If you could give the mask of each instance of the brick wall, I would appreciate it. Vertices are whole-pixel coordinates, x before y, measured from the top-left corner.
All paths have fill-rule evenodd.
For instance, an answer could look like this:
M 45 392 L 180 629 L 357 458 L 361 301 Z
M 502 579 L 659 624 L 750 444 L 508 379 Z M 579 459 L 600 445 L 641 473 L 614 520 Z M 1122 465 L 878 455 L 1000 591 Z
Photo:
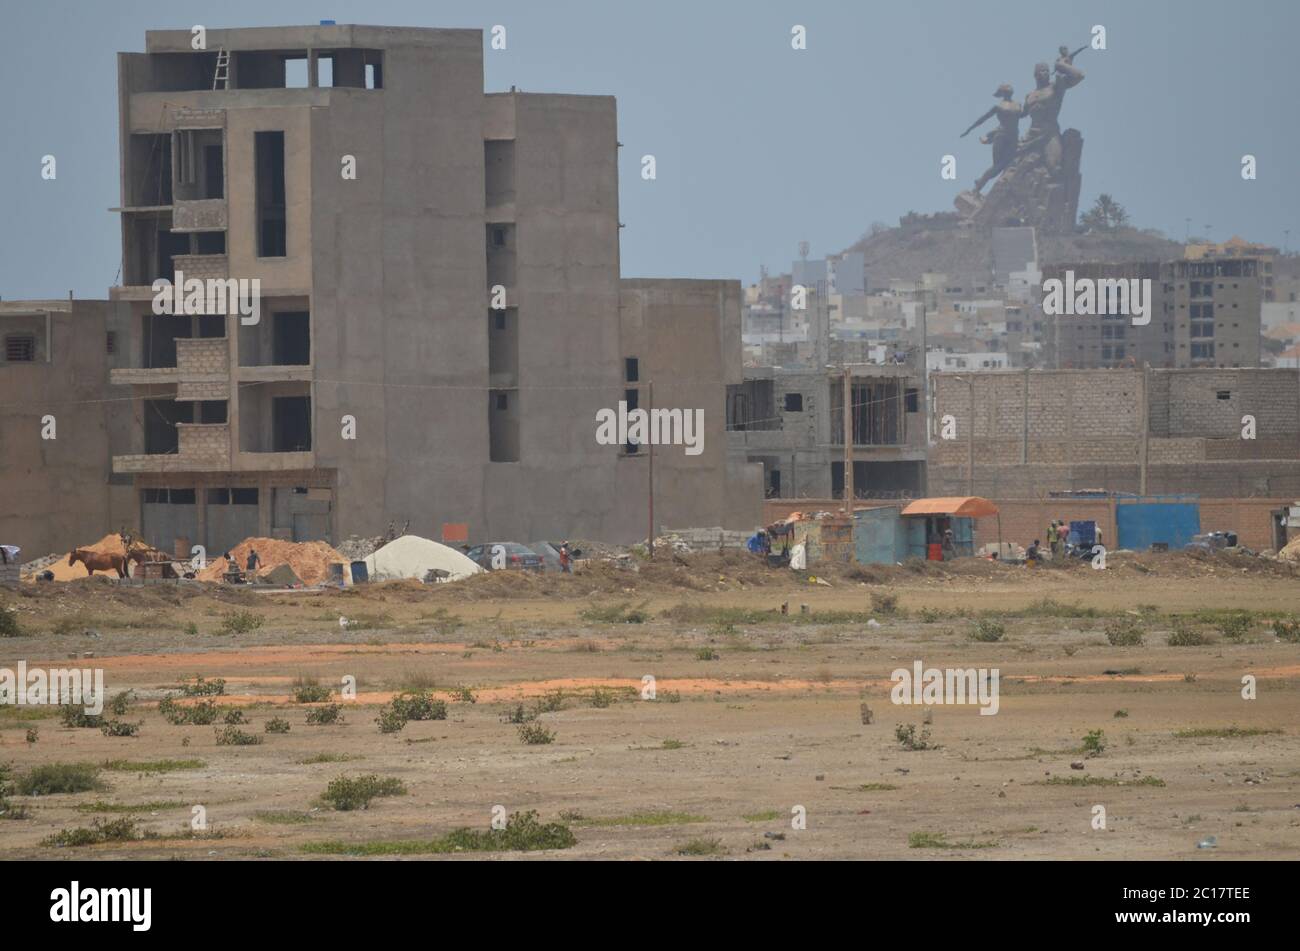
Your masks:
M 204 280 L 209 279 L 227 279 L 229 275 L 228 257 L 223 254 L 207 254 L 205 255 L 178 255 L 174 257 L 175 268 L 183 273 L 186 279 L 195 278 Z

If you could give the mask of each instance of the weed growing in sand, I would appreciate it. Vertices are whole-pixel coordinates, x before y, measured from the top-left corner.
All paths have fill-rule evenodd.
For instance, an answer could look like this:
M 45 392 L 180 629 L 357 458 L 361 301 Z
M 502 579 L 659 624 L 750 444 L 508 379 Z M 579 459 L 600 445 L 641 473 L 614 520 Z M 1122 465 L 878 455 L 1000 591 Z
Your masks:
M 299 675 L 295 682 L 292 692 L 295 702 L 304 704 L 309 703 L 318 703 L 328 701 L 333 693 L 328 686 L 321 685 L 316 679 Z
M 301 765 L 310 765 L 347 762 L 363 758 L 361 756 L 343 753 L 319 753 L 296 762 Z
M 760 822 L 773 821 L 781 817 L 782 813 L 776 810 L 770 810 L 754 813 L 746 814 L 741 817 L 746 821 L 753 822 Z
M 272 734 L 285 734 L 290 732 L 291 726 L 288 720 L 278 717 L 272 717 L 265 722 L 264 727 L 264 732 Z
M 519 726 L 519 738 L 525 745 L 546 745 L 552 743 L 556 736 L 555 732 L 537 723 L 527 723 Z
M 876 592 L 871 595 L 872 612 L 886 615 L 893 615 L 898 612 L 899 602 L 898 596 L 892 593 L 884 592 Z
M 1135 786 L 1162 787 L 1166 785 L 1164 781 L 1155 777 L 1148 776 L 1132 780 L 1125 780 L 1117 778 L 1093 776 L 1053 776 L 1046 779 L 1031 782 L 1027 785 L 1081 787 L 1104 786 Z
M 375 721 L 381 733 L 386 734 L 400 732 L 408 722 L 408 718 L 402 714 L 400 710 L 390 704 L 381 708 L 378 716 Z
M 1090 756 L 1099 756 L 1103 752 L 1107 745 L 1105 738 L 1104 731 L 1099 729 L 1088 732 L 1084 737 L 1082 743 L 1081 750 Z
M 1300 643 L 1300 620 L 1291 620 L 1278 618 L 1272 622 L 1272 628 L 1276 636 L 1281 640 L 1292 643 Z
M 1113 714 L 1113 718 L 1129 718 L 1129 711 L 1126 709 L 1116 709 Z
M 99 728 L 102 724 L 104 718 L 100 715 L 87 714 L 82 706 L 69 704 L 59 707 L 61 723 L 66 727 L 75 728 Z
M 222 718 L 224 723 L 228 725 L 247 725 L 249 722 L 240 709 L 231 709 L 226 712 Z
M 89 828 L 83 827 L 62 830 L 47 837 L 41 841 L 41 846 L 58 848 L 65 847 L 81 847 L 109 842 L 134 841 L 148 837 L 137 829 L 135 818 L 127 816 L 118 819 L 110 820 L 93 819 Z
M 111 698 L 106 706 L 109 712 L 118 717 L 125 715 L 128 710 L 133 697 L 133 690 L 129 689 L 118 693 Z
M 520 703 L 506 713 L 503 717 L 504 722 L 517 725 L 529 722 L 535 718 L 536 714 L 527 710 L 522 703 Z
M 203 700 L 196 704 L 185 706 L 178 704 L 172 698 L 166 697 L 159 701 L 158 710 L 171 725 L 209 725 L 215 722 L 223 710 L 211 699 Z
M 308 843 L 301 847 L 304 853 L 322 855 L 352 855 L 375 856 L 435 854 L 467 852 L 534 851 L 571 848 L 577 842 L 570 829 L 562 823 L 540 823 L 535 811 L 511 814 L 504 829 L 476 830 L 460 828 L 434 840 L 415 840 L 352 842 L 331 841 Z
M 1177 619 L 1173 625 L 1173 629 L 1168 636 L 1167 641 L 1168 645 L 1174 647 L 1203 646 L 1209 642 L 1206 636 L 1196 629 L 1192 628 L 1190 624 L 1182 619 Z
M 0 764 L 0 819 L 20 820 L 28 818 L 31 812 L 25 807 L 15 805 L 9 801 L 9 796 L 13 795 L 15 786 L 11 772 L 11 767 L 7 764 Z
M 1222 618 L 1216 623 L 1216 627 L 1223 636 L 1235 643 L 1241 642 L 1249 632 L 1251 625 L 1251 618 L 1249 614 L 1243 612 L 1230 614 Z
M 148 761 L 109 760 L 102 763 L 102 768 L 113 771 L 147 773 L 162 773 L 194 769 L 203 769 L 206 765 L 205 761 L 197 759 L 180 760 L 176 759 L 163 759 Z
M 588 696 L 588 701 L 591 706 L 595 708 L 602 709 L 607 708 L 617 701 L 614 693 L 599 687 L 595 687 Z
M 962 841 L 952 841 L 948 840 L 945 833 L 922 832 L 911 832 L 908 837 L 908 848 L 929 848 L 966 850 L 990 848 L 995 846 L 997 842 L 972 840 Z
M 370 774 L 354 778 L 340 777 L 330 782 L 320 798 L 337 811 L 352 811 L 358 809 L 368 809 L 370 802 L 375 798 L 407 794 L 406 786 L 398 779 L 389 777 L 382 778 L 374 774 Z
M 114 719 L 106 721 L 99 726 L 104 736 L 114 737 L 134 737 L 138 735 L 140 724 Z
M 264 622 L 262 617 L 249 611 L 228 612 L 223 618 L 219 629 L 219 633 L 234 635 L 247 633 L 260 628 Z
M 719 839 L 710 837 L 703 837 L 690 840 L 675 847 L 673 851 L 676 855 L 698 857 L 717 856 L 726 854 L 726 850 Z
M 406 720 L 420 721 L 433 720 L 445 720 L 447 716 L 447 705 L 445 701 L 434 698 L 424 691 L 406 691 L 393 698 L 389 705 L 392 711 Z
M 1001 641 L 1005 635 L 1005 627 L 1000 623 L 987 618 L 981 618 L 976 623 L 976 628 L 967 635 L 973 640 L 988 643 Z
M 6 604 L 0 604 L 0 637 L 12 638 L 28 636 L 19 623 L 17 612 Z
M 341 724 L 345 722 L 344 718 L 341 712 L 341 705 L 336 703 L 314 708 L 309 711 L 306 718 L 306 722 L 311 725 L 330 725 Z
M 238 746 L 261 745 L 264 741 L 264 736 L 245 732 L 232 725 L 228 725 L 220 728 L 215 728 L 216 744 L 220 746 L 231 745 Z
M 707 647 L 700 647 L 695 653 L 696 659 L 703 661 L 714 661 L 720 658 L 719 653 L 714 649 Z
M 896 740 L 905 751 L 919 751 L 937 749 L 937 745 L 930 743 L 930 731 L 928 727 L 923 727 L 919 733 L 915 725 L 911 724 L 901 724 L 896 726 L 895 733 Z
M 563 705 L 565 696 L 563 691 L 559 689 L 555 689 L 544 694 L 535 701 L 535 715 L 543 713 L 556 712 L 563 709 Z
M 26 796 L 36 796 L 104 790 L 108 787 L 99 778 L 99 767 L 89 763 L 51 763 L 35 766 L 15 783 L 16 793 Z
M 1241 728 L 1233 726 L 1225 728 L 1196 728 L 1177 731 L 1173 734 L 1178 739 L 1201 738 L 1239 738 L 1284 733 L 1280 728 Z
M 1143 624 L 1139 619 L 1129 616 L 1112 619 L 1105 624 L 1105 632 L 1107 640 L 1111 646 L 1139 646 L 1143 644 L 1145 636 L 1145 629 Z
M 183 696 L 190 697 L 225 695 L 226 680 L 222 678 L 215 678 L 209 681 L 199 675 L 193 684 L 183 683 L 180 688 Z
M 449 691 L 453 699 L 459 702 L 473 704 L 477 703 L 477 697 L 469 686 L 460 685 Z
M 650 614 L 645 609 L 649 602 L 643 602 L 635 607 L 631 607 L 629 602 L 621 602 L 613 605 L 595 606 L 587 608 L 580 612 L 579 616 L 584 620 L 595 623 L 624 624 L 641 624 L 649 620 Z
M 934 623 L 940 620 L 944 615 L 936 609 L 926 607 L 921 609 L 918 613 L 919 619 L 924 623 Z

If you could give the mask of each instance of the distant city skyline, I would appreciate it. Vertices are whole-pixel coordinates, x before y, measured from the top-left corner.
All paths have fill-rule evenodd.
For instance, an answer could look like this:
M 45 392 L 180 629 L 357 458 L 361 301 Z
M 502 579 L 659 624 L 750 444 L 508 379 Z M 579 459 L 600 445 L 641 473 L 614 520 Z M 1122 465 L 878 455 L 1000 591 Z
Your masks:
M 120 265 L 119 205 L 115 53 L 142 50 L 147 29 L 315 24 L 323 17 L 345 23 L 483 29 L 486 89 L 615 95 L 619 108 L 621 254 L 623 275 L 757 279 L 761 264 L 774 273 L 788 269 L 805 239 L 813 259 L 846 249 L 876 222 L 894 225 L 901 214 L 945 211 L 989 164 L 989 148 L 959 133 L 990 106 L 998 83 L 1013 83 L 1017 100 L 1033 87 L 1033 65 L 1052 58 L 1058 45 L 1084 45 L 1094 24 L 1106 26 L 1108 50 L 1083 52 L 1076 63 L 1088 76 L 1067 98 L 1060 122 L 1084 134 L 1082 212 L 1104 191 L 1125 206 L 1135 227 L 1159 229 L 1174 239 L 1233 236 L 1285 248 L 1300 204 L 1300 184 L 1290 170 L 1300 147 L 1300 133 L 1287 108 L 1295 84 L 1281 82 L 1300 20 L 1297 6 L 1246 2 L 1224 18 L 1220 4 L 1158 0 L 1140 5 L 1102 0 L 1087 6 L 1013 0 L 990 7 L 940 0 L 903 4 L 731 2 L 690 4 L 669 0 L 646 7 L 589 2 L 418 3 L 413 0 L 376 0 L 366 3 L 128 3 L 23 5 L 4 12 L 0 59 L 8 134 L 0 142 L 0 297 L 106 297 Z M 1249 153 L 1258 159 L 1258 180 L 1242 180 L 1241 159 Z M 41 159 L 49 153 L 58 159 L 56 180 L 41 180 Z M 939 177 L 944 154 L 957 157 L 957 180 Z M 491 50 L 489 30 L 506 26 L 507 49 Z M 807 29 L 807 50 L 791 49 L 791 27 Z M 643 155 L 655 155 L 657 178 L 641 179 Z

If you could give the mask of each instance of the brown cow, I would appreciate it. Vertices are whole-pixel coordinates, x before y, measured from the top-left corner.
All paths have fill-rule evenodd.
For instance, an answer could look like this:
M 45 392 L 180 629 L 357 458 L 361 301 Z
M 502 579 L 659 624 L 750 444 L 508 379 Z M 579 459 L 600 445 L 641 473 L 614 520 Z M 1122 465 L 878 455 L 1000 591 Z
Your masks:
M 95 571 L 116 571 L 119 579 L 127 577 L 125 556 L 121 554 L 98 552 L 91 549 L 78 548 L 71 550 L 67 564 L 71 566 L 80 561 L 87 569 L 88 575 L 92 575 Z

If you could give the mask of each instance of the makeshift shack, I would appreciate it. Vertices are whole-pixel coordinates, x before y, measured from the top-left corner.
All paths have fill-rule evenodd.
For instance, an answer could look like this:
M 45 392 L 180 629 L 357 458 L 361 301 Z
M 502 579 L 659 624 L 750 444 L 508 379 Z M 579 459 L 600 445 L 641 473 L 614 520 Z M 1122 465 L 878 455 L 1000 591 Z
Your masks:
M 914 557 L 937 561 L 973 555 L 975 547 L 974 522 L 976 518 L 998 516 L 998 508 L 990 501 L 980 497 L 939 497 L 914 500 L 901 510 L 901 517 L 904 525 L 906 557 Z

